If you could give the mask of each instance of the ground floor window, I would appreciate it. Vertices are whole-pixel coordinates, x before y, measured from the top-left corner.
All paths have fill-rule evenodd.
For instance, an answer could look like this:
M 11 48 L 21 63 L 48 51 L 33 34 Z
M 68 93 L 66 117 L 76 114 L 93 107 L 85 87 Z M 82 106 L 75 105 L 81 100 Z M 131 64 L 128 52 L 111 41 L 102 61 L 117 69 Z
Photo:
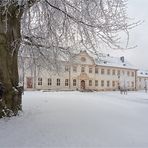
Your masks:
M 38 78 L 38 85 L 42 85 L 42 78 Z
M 51 86 L 52 84 L 52 79 L 50 78 L 48 78 L 48 86 Z
M 73 86 L 76 86 L 76 79 L 73 79 Z
M 134 87 L 134 82 L 132 82 L 132 87 Z
M 110 81 L 107 81 L 107 87 L 110 87 Z
M 27 79 L 27 88 L 33 88 L 33 79 L 34 78 L 30 77 L 25 78 Z
M 98 86 L 98 80 L 95 80 L 95 86 Z
M 104 87 L 104 80 L 101 80 L 101 87 Z
M 57 86 L 60 86 L 60 79 L 57 79 Z
M 69 79 L 65 79 L 65 86 L 68 86 L 69 85 L 68 80 Z
M 115 87 L 115 81 L 112 81 L 112 87 Z
M 89 80 L 89 86 L 92 86 L 92 80 Z

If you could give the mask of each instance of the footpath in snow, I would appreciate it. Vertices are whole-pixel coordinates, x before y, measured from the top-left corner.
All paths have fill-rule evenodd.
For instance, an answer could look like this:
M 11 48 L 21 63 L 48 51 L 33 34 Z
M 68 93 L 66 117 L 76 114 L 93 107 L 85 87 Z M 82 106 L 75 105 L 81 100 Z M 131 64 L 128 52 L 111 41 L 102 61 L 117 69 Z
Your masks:
M 89 148 L 98 147 L 133 147 L 137 147 L 141 148 L 144 147 L 148 147 L 148 94 L 141 92 L 129 92 L 128 95 L 122 95 L 118 92 L 91 92 L 87 93 L 77 92 L 47 92 L 38 91 L 34 92 L 25 92 L 23 96 L 23 113 L 19 116 L 11 118 L 0 119 L 0 148 L 8 147 L 13 148 L 19 148 L 23 147 L 28 148 L 35 148 L 40 147 L 44 148 L 49 147 L 64 147 L 68 148 L 73 147 L 91 147 Z

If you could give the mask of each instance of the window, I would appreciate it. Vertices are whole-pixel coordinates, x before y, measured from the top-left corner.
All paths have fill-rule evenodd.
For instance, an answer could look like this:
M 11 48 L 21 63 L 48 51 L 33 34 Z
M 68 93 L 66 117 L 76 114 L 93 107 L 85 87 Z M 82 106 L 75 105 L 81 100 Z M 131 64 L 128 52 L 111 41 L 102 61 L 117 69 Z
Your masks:
M 67 66 L 65 66 L 65 72 L 69 71 L 69 67 Z
M 132 72 L 132 77 L 134 77 L 134 72 Z
M 103 76 L 104 72 L 104 69 L 101 69 L 101 73 Z
M 60 86 L 60 79 L 57 79 L 57 86 Z
M 127 72 L 127 76 L 130 76 L 130 72 L 128 70 Z
M 86 61 L 86 58 L 85 57 L 81 57 L 81 61 L 84 62 Z
M 50 78 L 48 78 L 48 86 L 51 86 L 52 84 L 52 79 Z
M 101 87 L 104 87 L 104 80 L 101 80 Z
M 130 83 L 131 82 L 127 81 L 127 86 L 130 87 Z
M 95 67 L 95 73 L 98 74 L 98 67 Z
M 75 66 L 73 66 L 73 72 L 77 72 L 77 67 Z
M 112 70 L 112 75 L 115 75 L 115 69 Z
M 42 85 L 42 78 L 38 78 L 38 85 Z
M 110 81 L 107 81 L 107 87 L 111 86 L 110 85 Z
M 134 87 L 134 82 L 132 82 L 132 87 Z
M 33 78 L 32 77 L 28 77 L 26 78 L 27 82 L 27 88 L 33 88 Z
M 85 72 L 85 67 L 81 67 L 81 72 Z
M 118 76 L 120 76 L 120 70 L 118 70 L 117 73 Z
M 112 87 L 115 87 L 115 81 L 112 81 Z
M 70 85 L 68 83 L 68 79 L 65 79 L 65 86 L 66 86 Z
M 89 80 L 89 86 L 92 86 L 92 80 Z
M 98 80 L 95 80 L 95 86 L 98 86 Z
M 141 78 L 139 78 L 139 82 L 141 82 Z
M 93 68 L 89 67 L 89 73 L 92 73 L 92 69 Z
M 110 69 L 107 69 L 107 75 L 110 75 Z
M 125 72 L 124 71 L 123 69 L 122 72 L 123 76 Z
M 76 86 L 76 79 L 73 79 L 73 86 Z

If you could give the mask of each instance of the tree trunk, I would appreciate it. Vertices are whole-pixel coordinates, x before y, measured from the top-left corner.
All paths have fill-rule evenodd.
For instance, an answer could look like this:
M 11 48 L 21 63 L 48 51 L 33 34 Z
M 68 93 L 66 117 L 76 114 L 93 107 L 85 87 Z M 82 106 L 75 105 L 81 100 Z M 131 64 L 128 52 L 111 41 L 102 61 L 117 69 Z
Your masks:
M 4 93 L 1 100 L 0 101 L 0 118 L 4 117 L 5 116 L 10 116 L 17 115 L 19 110 L 21 110 L 21 94 L 18 88 L 18 64 L 17 60 L 18 56 L 18 52 L 20 45 L 20 36 L 21 38 L 20 30 L 21 32 L 20 25 L 21 15 L 16 15 L 17 11 L 17 8 L 13 6 L 8 8 L 10 9 L 8 10 L 11 14 L 12 15 L 8 14 L 7 15 L 2 13 L 2 8 L 0 8 L 1 9 L 0 12 L 0 81 L 4 87 Z M 7 20 L 7 24 L 6 22 Z

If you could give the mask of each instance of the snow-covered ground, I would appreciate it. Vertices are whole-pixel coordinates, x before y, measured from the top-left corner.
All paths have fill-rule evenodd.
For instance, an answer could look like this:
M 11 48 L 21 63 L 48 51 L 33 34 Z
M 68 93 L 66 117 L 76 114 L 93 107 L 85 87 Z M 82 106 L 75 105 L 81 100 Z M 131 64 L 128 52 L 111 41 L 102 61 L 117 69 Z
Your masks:
M 137 147 L 141 148 L 144 147 L 148 147 L 148 94 L 141 92 L 129 92 L 128 95 L 120 95 L 119 92 L 91 92 L 87 93 L 77 92 L 43 92 L 25 92 L 23 99 L 23 112 L 20 116 L 9 119 L 0 119 L 0 148 L 8 147 L 19 148 L 23 147 L 28 148 L 35 148 L 40 147 L 44 148 L 49 147 L 68 147 L 66 148 L 75 147 L 91 147 L 89 148 L 98 147 L 133 147 L 133 148 Z

